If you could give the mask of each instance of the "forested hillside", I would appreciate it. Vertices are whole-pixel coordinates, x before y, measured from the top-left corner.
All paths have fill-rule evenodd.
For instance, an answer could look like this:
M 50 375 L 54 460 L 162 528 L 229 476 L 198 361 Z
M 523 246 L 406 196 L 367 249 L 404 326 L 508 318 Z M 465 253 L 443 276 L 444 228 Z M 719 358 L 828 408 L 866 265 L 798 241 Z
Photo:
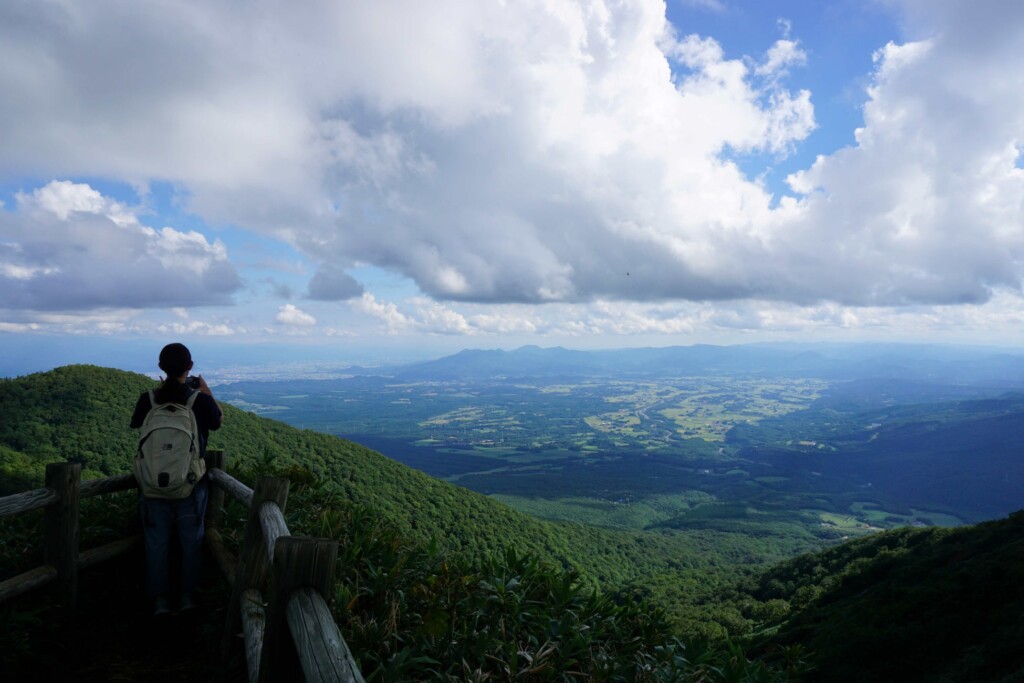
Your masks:
M 893 530 L 785 562 L 764 574 L 751 595 L 776 612 L 777 628 L 770 630 L 765 641 L 774 645 L 799 643 L 815 652 L 818 664 L 816 679 L 833 682 L 941 681 L 945 682 L 1020 681 L 1024 679 L 1024 510 L 1005 519 L 952 529 L 938 528 Z
M 363 668 L 376 681 L 489 679 L 519 672 L 531 680 L 561 680 L 564 674 L 609 681 L 788 680 L 803 666 L 799 660 L 774 667 L 747 659 L 739 648 L 678 641 L 682 622 L 693 632 L 723 633 L 719 622 L 748 625 L 738 611 L 707 591 L 728 583 L 708 570 L 744 560 L 744 548 L 721 549 L 708 537 L 672 533 L 618 533 L 580 525 L 544 523 L 475 493 L 433 479 L 353 443 L 277 423 L 225 406 L 225 426 L 211 437 L 211 446 L 228 449 L 231 466 L 247 482 L 258 472 L 276 473 L 294 480 L 288 515 L 291 528 L 339 539 L 341 550 L 335 613 Z M 77 366 L 0 382 L 0 408 L 7 417 L 1 428 L 3 492 L 40 487 L 45 462 L 67 459 L 81 461 L 85 478 L 128 472 L 136 435 L 126 426 L 137 394 L 154 384 L 151 379 L 115 370 Z M 11 670 L 44 670 L 64 676 L 77 661 L 55 661 L 33 644 L 53 638 L 42 604 L 4 609 L 3 619 L 25 625 L 3 636 L 0 661 Z M 37 564 L 31 520 L 13 519 L 0 523 L 0 563 L 4 577 Z M 656 575 L 687 587 L 688 603 L 672 617 L 620 587 Z M 148 671 L 129 642 L 139 632 L 106 611 L 90 615 L 89 623 L 119 640 L 109 655 L 131 677 Z M 129 499 L 110 504 L 91 501 L 83 537 L 102 536 L 134 513 Z M 105 669 L 103 654 L 86 669 L 74 669 L 75 677 L 91 680 Z M 185 662 L 177 669 L 182 676 L 195 675 Z
M 514 510 L 480 494 L 437 480 L 352 442 L 313 431 L 301 430 L 224 405 L 224 427 L 211 435 L 210 446 L 227 450 L 229 470 L 258 466 L 283 472 L 292 467 L 307 471 L 346 501 L 372 510 L 413 540 L 436 540 L 442 548 L 476 558 L 511 547 L 557 566 L 579 571 L 585 583 L 610 589 L 636 583 L 666 587 L 645 592 L 670 610 L 674 620 L 692 632 L 724 633 L 726 629 L 738 634 L 751 630 L 747 619 L 722 598 L 742 567 L 762 561 L 755 544 L 744 544 L 732 534 L 700 533 L 611 531 L 580 524 L 546 522 Z M 128 472 L 137 436 L 127 427 L 138 393 L 154 386 L 152 379 L 132 373 L 89 366 L 69 366 L 0 383 L 0 408 L 7 417 L 0 426 L 0 494 L 40 487 L 46 462 L 67 459 L 82 462 L 84 479 Z
M 211 437 L 211 446 L 227 449 L 230 469 L 250 483 L 257 472 L 279 473 L 293 480 L 288 525 L 341 541 L 335 613 L 365 672 L 377 680 L 506 680 L 514 670 L 529 680 L 562 680 L 568 671 L 583 680 L 716 681 L 922 681 L 938 682 L 1024 681 L 1024 512 L 973 527 L 905 529 L 886 532 L 767 568 L 758 564 L 757 540 L 700 528 L 628 532 L 541 521 L 478 494 L 432 478 L 349 441 L 292 427 L 225 406 L 225 426 Z M 81 461 L 85 478 L 127 472 L 136 438 L 127 425 L 137 394 L 154 384 L 145 376 L 89 366 L 74 366 L 0 382 L 0 494 L 39 487 L 46 462 L 67 459 Z M 4 630 L 1 659 L 41 664 L 32 640 L 50 637 L 37 607 L 4 610 L 2 617 L 28 626 Z M 27 549 L 33 530 L 18 521 L 0 523 L 0 580 L 39 562 Z M 112 515 L 133 517 L 130 499 L 106 507 L 84 535 L 104 533 Z M 721 640 L 727 633 L 768 659 L 750 663 L 740 648 Z M 113 621 L 108 627 L 131 637 L 131 628 Z M 713 638 L 710 648 L 691 638 L 700 634 Z M 122 662 L 130 672 L 139 673 L 137 662 Z

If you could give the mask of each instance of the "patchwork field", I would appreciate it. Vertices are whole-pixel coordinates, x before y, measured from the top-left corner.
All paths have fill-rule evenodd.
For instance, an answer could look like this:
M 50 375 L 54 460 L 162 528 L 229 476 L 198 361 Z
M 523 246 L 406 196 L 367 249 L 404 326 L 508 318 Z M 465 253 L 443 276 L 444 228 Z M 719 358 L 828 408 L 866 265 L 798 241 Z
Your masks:
M 221 387 L 218 395 L 242 407 L 298 426 L 343 435 L 435 476 L 494 497 L 537 516 L 617 528 L 680 528 L 760 535 L 787 552 L 883 528 L 916 525 L 956 525 L 985 514 L 952 501 L 919 456 L 909 457 L 939 426 L 962 419 L 955 410 L 926 405 L 864 411 L 844 397 L 845 385 L 814 378 L 682 377 L 675 378 L 516 382 L 492 381 L 398 381 L 378 378 L 292 383 L 245 383 Z M 907 476 L 890 473 L 898 460 Z M 912 429 L 922 429 L 923 438 L 907 438 Z

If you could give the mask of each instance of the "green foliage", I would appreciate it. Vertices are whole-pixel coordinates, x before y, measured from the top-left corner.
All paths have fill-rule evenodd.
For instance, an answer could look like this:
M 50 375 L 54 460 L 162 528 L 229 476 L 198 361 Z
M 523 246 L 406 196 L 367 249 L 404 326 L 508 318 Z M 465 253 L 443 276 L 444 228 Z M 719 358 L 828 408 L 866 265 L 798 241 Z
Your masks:
M 141 375 L 92 366 L 67 366 L 47 372 L 14 379 L 0 379 L 0 414 L 7 416 L 0 424 L 0 494 L 41 487 L 46 463 L 68 460 L 83 463 L 83 479 L 127 472 L 137 436 L 126 428 L 139 393 L 154 386 L 153 381 Z
M 558 681 L 581 680 L 620 681 L 787 681 L 803 671 L 803 664 L 791 663 L 787 669 L 749 660 L 735 643 L 678 640 L 664 612 L 633 596 L 604 592 L 588 586 L 577 571 L 559 569 L 511 548 L 474 558 L 444 552 L 437 542 L 413 542 L 369 508 L 351 504 L 309 475 L 293 467 L 277 473 L 299 483 L 289 495 L 289 526 L 339 540 L 338 581 L 334 598 L 335 616 L 368 681 Z
M 954 529 L 905 529 L 888 532 L 786 562 L 764 574 L 750 592 L 763 606 L 765 622 L 774 625 L 763 641 L 775 645 L 801 643 L 816 653 L 821 681 L 941 681 L 945 683 L 1010 680 L 1024 672 L 1024 616 L 1024 510 L 1002 520 Z

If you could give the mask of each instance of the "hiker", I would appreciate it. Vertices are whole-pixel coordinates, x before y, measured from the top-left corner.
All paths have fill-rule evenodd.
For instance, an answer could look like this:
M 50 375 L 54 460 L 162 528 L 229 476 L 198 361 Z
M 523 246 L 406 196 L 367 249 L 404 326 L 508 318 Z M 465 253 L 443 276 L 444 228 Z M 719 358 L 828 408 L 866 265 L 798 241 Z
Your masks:
M 200 574 L 205 515 L 208 497 L 208 481 L 205 475 L 205 455 L 209 431 L 220 428 L 224 416 L 203 376 L 189 377 L 193 364 L 189 349 L 181 343 L 172 343 L 163 348 L 159 356 L 159 367 L 166 375 L 160 386 L 139 396 L 130 424 L 131 428 L 141 428 L 139 449 L 135 461 L 135 474 L 140 486 L 139 510 L 144 530 L 146 565 L 146 591 L 154 606 L 154 617 L 170 614 L 170 579 L 169 552 L 172 530 L 176 530 L 181 550 L 181 570 L 178 597 L 178 611 L 195 609 L 194 594 Z

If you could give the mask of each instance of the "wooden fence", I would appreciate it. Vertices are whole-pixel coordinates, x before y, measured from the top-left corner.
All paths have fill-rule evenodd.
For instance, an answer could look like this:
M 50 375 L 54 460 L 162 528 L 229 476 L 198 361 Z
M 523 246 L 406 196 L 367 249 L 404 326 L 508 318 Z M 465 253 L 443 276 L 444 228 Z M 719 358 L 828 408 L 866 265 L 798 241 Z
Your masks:
M 337 541 L 291 536 L 283 515 L 289 487 L 288 479 L 261 476 L 253 490 L 224 472 L 224 451 L 210 450 L 207 455 L 208 475 L 211 485 L 205 544 L 232 589 L 222 643 L 223 652 L 227 657 L 241 628 L 249 677 L 252 682 L 293 680 L 295 672 L 287 671 L 288 648 L 293 646 L 306 681 L 363 682 L 363 678 L 331 614 L 328 604 L 334 592 Z M 47 465 L 44 488 L 0 498 L 0 517 L 44 509 L 44 564 L 0 583 L 0 604 L 37 587 L 54 583 L 57 596 L 65 607 L 73 609 L 77 601 L 79 571 L 127 552 L 141 542 L 141 536 L 119 540 L 95 549 L 79 551 L 79 500 L 138 487 L 132 474 L 82 482 L 78 463 L 56 463 Z M 224 547 L 220 531 L 226 494 L 245 505 L 249 512 L 240 556 L 235 564 Z

